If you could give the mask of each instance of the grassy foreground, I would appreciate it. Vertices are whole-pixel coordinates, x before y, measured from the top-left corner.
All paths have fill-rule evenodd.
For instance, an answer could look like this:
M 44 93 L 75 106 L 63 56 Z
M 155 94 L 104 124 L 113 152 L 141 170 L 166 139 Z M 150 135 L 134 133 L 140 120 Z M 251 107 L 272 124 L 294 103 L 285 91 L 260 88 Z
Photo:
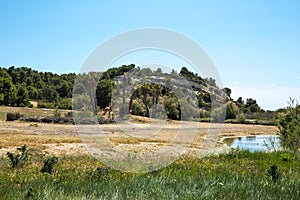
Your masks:
M 183 158 L 164 168 L 150 173 L 136 174 L 120 172 L 103 166 L 100 162 L 89 156 L 71 156 L 59 157 L 59 161 L 55 166 L 52 174 L 43 173 L 39 172 L 43 165 L 44 155 L 32 151 L 28 162 L 22 167 L 12 169 L 8 160 L 5 156 L 0 158 L 0 199 L 95 199 L 299 199 L 300 195 L 300 155 L 289 152 L 283 152 L 261 153 L 263 152 L 251 153 L 246 151 L 234 150 L 232 152 L 215 156 L 199 159 Z M 275 182 L 268 173 L 268 169 L 274 164 L 278 165 L 279 176 Z

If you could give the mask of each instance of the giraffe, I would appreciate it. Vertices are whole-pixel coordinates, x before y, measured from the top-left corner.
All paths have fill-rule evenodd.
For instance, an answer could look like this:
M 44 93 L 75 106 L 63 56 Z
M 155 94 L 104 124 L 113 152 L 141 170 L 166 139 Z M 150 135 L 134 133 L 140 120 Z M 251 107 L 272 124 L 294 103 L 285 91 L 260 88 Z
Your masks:
M 111 114 L 111 107 L 110 106 L 106 106 L 104 110 L 103 115 L 104 117 L 108 112 L 108 118 L 110 118 Z

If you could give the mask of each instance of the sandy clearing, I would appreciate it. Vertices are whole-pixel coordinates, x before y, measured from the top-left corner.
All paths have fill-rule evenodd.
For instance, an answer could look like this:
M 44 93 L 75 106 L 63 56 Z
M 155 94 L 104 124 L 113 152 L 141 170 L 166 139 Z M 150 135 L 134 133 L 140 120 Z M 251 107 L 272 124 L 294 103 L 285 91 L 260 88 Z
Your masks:
M 153 151 L 163 146 L 173 144 L 169 140 L 177 134 L 178 138 L 173 141 L 175 143 L 180 143 L 184 146 L 189 146 L 191 154 L 194 154 L 205 145 L 203 141 L 207 142 L 211 141 L 215 142 L 225 137 L 234 136 L 261 135 L 273 135 L 277 133 L 277 127 L 273 126 L 233 124 L 215 124 L 191 122 L 168 122 L 162 126 L 158 123 L 154 123 L 150 125 L 146 124 L 119 124 L 99 125 L 96 130 L 92 129 L 98 133 L 100 129 L 103 135 L 114 145 L 121 151 L 126 151 L 133 150 L 142 153 Z M 58 155 L 65 154 L 89 154 L 84 145 L 84 143 L 90 142 L 91 138 L 83 135 L 79 138 L 77 127 L 73 125 L 69 125 L 36 123 L 12 122 L 0 122 L 0 151 L 0 155 L 4 154 L 8 151 L 14 149 L 24 143 L 33 148 L 37 148 L 48 154 L 54 154 Z M 89 126 L 85 125 L 83 130 L 88 130 Z M 223 126 L 220 133 L 218 131 L 220 126 Z M 185 137 L 190 134 L 192 138 Z M 97 139 L 93 139 L 93 142 L 97 142 Z

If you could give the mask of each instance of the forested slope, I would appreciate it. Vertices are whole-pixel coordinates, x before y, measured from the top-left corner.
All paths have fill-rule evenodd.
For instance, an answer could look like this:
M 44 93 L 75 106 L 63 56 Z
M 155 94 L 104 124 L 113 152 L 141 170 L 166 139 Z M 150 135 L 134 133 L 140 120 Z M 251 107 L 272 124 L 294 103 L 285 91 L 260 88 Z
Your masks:
M 255 100 L 251 98 L 244 100 L 240 98 L 235 101 L 230 97 L 231 93 L 231 88 L 218 88 L 213 78 L 203 78 L 183 67 L 179 73 L 174 70 L 169 74 L 165 73 L 159 68 L 155 71 L 145 68 L 141 69 L 133 64 L 129 65 L 124 65 L 118 68 L 111 68 L 104 72 L 91 72 L 87 74 L 77 74 L 73 73 L 65 74 L 57 74 L 50 72 L 40 72 L 27 67 L 18 67 L 0 68 L 0 105 L 26 107 L 32 107 L 31 101 L 37 101 L 39 108 L 47 108 L 72 109 L 72 93 L 87 93 L 89 94 L 94 93 L 93 100 L 96 102 L 94 111 L 98 111 L 106 107 L 111 105 L 112 96 L 122 92 L 118 80 L 128 76 L 128 81 L 130 81 L 130 74 L 135 73 L 137 85 L 135 85 L 135 90 L 130 91 L 130 98 L 126 109 L 132 114 L 147 116 L 151 115 L 150 110 L 159 111 L 157 105 L 163 105 L 169 119 L 180 119 L 182 109 L 175 91 L 184 81 L 178 81 L 176 77 L 182 77 L 193 90 L 196 97 L 198 110 L 191 110 L 191 112 L 203 118 L 212 116 L 210 112 L 212 97 L 219 101 L 224 100 L 227 106 L 226 119 L 234 119 L 244 115 L 256 113 L 264 113 Z M 156 81 L 154 83 L 146 82 L 149 78 Z M 94 87 L 96 91 L 85 91 Z M 75 79 L 77 83 L 74 89 Z

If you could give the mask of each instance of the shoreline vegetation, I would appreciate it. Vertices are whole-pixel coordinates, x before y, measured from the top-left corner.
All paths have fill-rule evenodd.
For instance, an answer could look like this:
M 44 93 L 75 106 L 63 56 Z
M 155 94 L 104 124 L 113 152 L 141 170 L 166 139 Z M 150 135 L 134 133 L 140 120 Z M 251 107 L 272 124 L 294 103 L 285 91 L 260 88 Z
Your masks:
M 42 154 L 38 151 L 29 150 L 30 157 L 22 165 L 12 168 L 8 158 L 0 156 L 0 199 L 96 199 L 285 199 L 298 200 L 300 193 L 300 155 L 289 151 L 278 151 L 266 153 L 262 152 L 251 153 L 247 151 L 237 150 L 201 158 L 181 158 L 168 166 L 148 173 L 130 173 L 118 171 L 104 165 L 93 157 L 79 154 L 70 156 L 65 155 L 54 157 Z M 50 171 L 45 171 L 45 163 L 50 162 L 54 160 Z

